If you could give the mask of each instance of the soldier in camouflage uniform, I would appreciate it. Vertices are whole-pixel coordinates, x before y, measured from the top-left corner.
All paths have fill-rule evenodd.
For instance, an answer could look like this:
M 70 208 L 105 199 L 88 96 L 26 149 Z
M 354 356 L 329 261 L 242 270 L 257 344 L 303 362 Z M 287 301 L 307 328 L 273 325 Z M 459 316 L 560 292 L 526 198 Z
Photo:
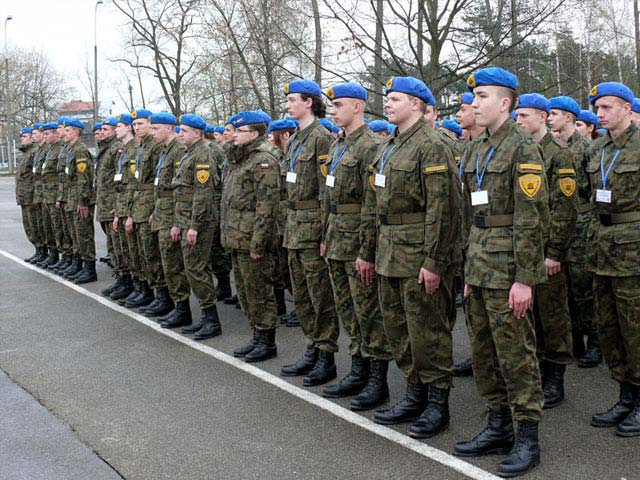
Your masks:
M 362 211 L 365 189 L 370 189 L 368 181 L 368 168 L 373 162 L 378 146 L 378 139 L 364 122 L 364 110 L 368 94 L 362 86 L 346 82 L 328 89 L 326 95 L 332 102 L 333 118 L 341 128 L 342 133 L 331 148 L 329 157 L 323 168 L 326 178 L 323 202 L 323 238 L 320 251 L 328 261 L 337 315 L 350 340 L 351 370 L 339 383 L 325 387 L 323 396 L 334 398 L 356 395 L 350 403 L 353 410 L 368 410 L 386 402 L 389 397 L 387 378 L 388 364 L 392 357 L 391 350 L 384 329 L 378 298 L 378 282 L 372 269 L 361 277 L 356 261 L 362 250 L 360 240 L 361 225 L 370 225 L 376 216 L 373 211 Z M 369 265 L 373 264 L 372 259 L 366 259 Z M 361 216 L 367 220 L 362 223 Z
M 326 129 L 320 125 L 317 119 L 324 117 L 326 108 L 322 100 L 320 87 L 314 82 L 306 80 L 298 80 L 285 85 L 284 91 L 287 96 L 287 107 L 289 115 L 299 121 L 299 129 L 289 141 L 286 158 L 288 163 L 286 178 L 289 207 L 284 235 L 284 245 L 288 250 L 288 258 L 292 281 L 295 306 L 305 335 L 306 351 L 298 361 L 281 369 L 282 376 L 303 376 L 303 386 L 311 386 L 323 384 L 337 377 L 334 354 L 338 349 L 337 341 L 339 330 L 333 297 L 329 294 L 331 288 L 328 267 L 320 253 L 320 244 L 322 232 L 321 203 L 326 182 L 321 168 L 328 157 L 328 152 L 333 139 Z
M 455 455 L 473 457 L 496 453 L 510 453 L 498 466 L 498 475 L 515 476 L 528 471 L 540 462 L 538 427 L 542 414 L 543 397 L 536 348 L 534 322 L 531 311 L 534 286 L 546 280 L 544 257 L 544 236 L 549 227 L 549 200 L 547 183 L 540 149 L 528 135 L 521 132 L 509 117 L 516 103 L 517 77 L 499 67 L 488 67 L 470 76 L 467 83 L 475 95 L 473 106 L 477 124 L 486 127 L 486 131 L 478 138 L 463 165 L 463 234 L 467 246 L 465 269 L 466 320 L 471 339 L 475 382 L 482 397 L 488 402 L 489 416 L 487 427 L 470 441 L 456 443 L 454 449 Z M 517 429 L 515 442 L 512 410 Z
M 568 249 L 575 231 L 576 216 L 575 203 L 576 177 L 574 160 L 570 150 L 562 140 L 556 139 L 547 130 L 546 123 L 550 108 L 571 108 L 569 99 L 558 97 L 547 100 L 543 95 L 533 94 L 520 95 L 517 106 L 518 126 L 531 135 L 541 148 L 549 191 L 550 227 L 545 239 L 545 264 L 548 280 L 536 286 L 534 298 L 534 315 L 536 323 L 537 351 L 541 367 L 544 402 L 543 408 L 552 408 L 560 404 L 564 398 L 564 373 L 567 365 L 573 363 L 571 321 L 568 302 L 568 283 L 566 273 L 566 262 L 568 258 Z M 575 107 L 580 109 L 576 102 Z
M 586 168 L 592 189 L 591 203 L 596 207 L 596 218 L 589 230 L 590 269 L 595 272 L 594 296 L 595 313 L 602 350 L 611 375 L 620 386 L 619 401 L 608 411 L 593 415 L 591 425 L 598 427 L 616 427 L 616 434 L 623 437 L 640 436 L 640 321 L 640 210 L 638 206 L 640 195 L 640 129 L 631 121 L 630 112 L 633 94 L 629 88 L 615 81 L 597 85 L 590 91 L 589 102 L 597 108 L 598 116 L 607 133 L 590 145 L 586 152 Z
M 71 266 L 74 252 L 69 218 L 65 209 L 67 177 L 65 172 L 66 164 L 66 150 L 68 146 L 64 133 L 64 124 L 65 118 L 62 117 L 57 120 L 57 127 L 60 139 L 59 141 L 60 147 L 57 158 L 58 190 L 56 196 L 56 202 L 55 206 L 59 213 L 61 221 L 62 235 L 61 256 L 59 262 L 49 267 L 55 274 L 60 274 Z
M 41 255 L 30 262 L 37 265 L 48 257 L 52 239 L 52 233 L 46 221 L 46 212 L 43 199 L 43 186 L 41 172 L 44 159 L 47 148 L 45 144 L 44 131 L 44 123 L 36 125 L 32 134 L 33 142 L 35 146 L 34 150 L 32 166 L 32 173 L 34 177 L 34 186 L 33 203 L 35 215 L 35 222 L 40 233 L 41 251 Z
M 268 143 L 265 135 L 270 118 L 262 111 L 247 111 L 236 115 L 233 120 L 235 130 L 234 134 L 237 153 L 226 169 L 221 202 L 220 221 L 222 246 L 231 253 L 236 286 L 241 307 L 253 330 L 253 337 L 248 344 L 233 351 L 234 356 L 242 358 L 249 363 L 260 362 L 276 356 L 275 332 L 277 324 L 276 304 L 273 294 L 273 266 L 277 235 L 275 228 L 279 198 L 279 167 L 276 149 Z
M 37 230 L 35 226 L 35 213 L 32 205 L 33 199 L 33 195 L 34 179 L 32 169 L 32 164 L 33 158 L 32 154 L 35 147 L 32 142 L 32 135 L 33 129 L 25 127 L 20 130 L 20 144 L 21 158 L 16 168 L 15 178 L 16 202 L 21 208 L 23 227 L 28 240 L 33 244 L 36 250 L 34 254 L 24 261 L 29 262 L 40 253 L 38 245 Z

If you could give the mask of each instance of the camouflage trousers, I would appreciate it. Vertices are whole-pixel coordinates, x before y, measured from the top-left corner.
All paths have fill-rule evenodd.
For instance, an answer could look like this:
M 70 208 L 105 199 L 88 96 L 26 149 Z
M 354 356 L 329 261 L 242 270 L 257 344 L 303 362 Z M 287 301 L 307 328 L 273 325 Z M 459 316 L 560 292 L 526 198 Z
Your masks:
M 598 333 L 604 357 L 608 365 L 612 378 L 620 383 L 631 383 L 640 387 L 640 276 L 618 277 L 612 277 L 595 275 L 595 308 Z
M 71 230 L 72 224 L 68 213 L 65 209 L 65 204 L 61 202 L 59 211 L 61 220 L 62 234 L 62 241 L 61 252 L 67 255 L 71 255 L 74 253 L 74 249 Z
M 535 286 L 534 305 L 534 313 L 537 344 L 537 354 L 540 361 L 546 361 L 554 363 L 567 365 L 573 363 L 572 327 L 568 301 L 568 286 L 566 272 L 563 264 L 562 271 L 552 276 L 548 277 L 547 281 Z
M 28 205 L 21 205 L 22 221 L 24 230 L 28 240 L 32 244 L 37 247 L 41 246 L 41 242 L 39 238 L 39 234 L 38 229 L 35 209 L 34 209 L 32 204 Z
M 206 309 L 216 305 L 216 299 L 214 292 L 213 280 L 210 261 L 210 256 L 213 233 L 213 227 L 209 225 L 198 231 L 196 244 L 192 246 L 187 245 L 187 229 L 181 230 L 181 239 L 180 243 L 186 276 L 190 287 L 199 302 L 201 309 Z
M 283 237 L 279 236 L 278 239 L 278 245 L 274 257 L 274 262 L 273 281 L 275 289 L 285 289 L 291 292 L 293 291 L 288 263 L 288 253 L 286 248 L 282 246 L 283 244 Z
M 137 243 L 130 240 L 131 236 L 135 241 L 135 236 L 126 233 L 125 228 L 127 217 L 119 217 L 118 233 L 119 242 L 123 260 L 123 270 L 130 274 L 134 278 L 139 279 L 140 266 L 139 261 L 139 257 L 137 249 Z
M 509 305 L 509 289 L 492 289 L 470 286 L 470 292 L 466 299 L 466 320 L 470 337 L 475 381 L 481 397 L 487 402 L 490 410 L 497 411 L 511 407 L 515 421 L 527 420 L 537 422 L 541 421 L 543 400 L 539 364 L 536 354 L 536 338 L 532 313 L 528 311 L 524 318 L 516 319 Z
M 38 221 L 42 234 L 43 242 L 45 246 L 52 249 L 56 249 L 56 245 L 52 227 L 47 210 L 46 204 L 43 202 L 35 204 L 37 208 L 37 213 Z
M 60 209 L 56 208 L 55 203 L 46 203 L 44 205 L 47 218 L 48 222 L 52 229 L 52 233 L 55 245 L 55 247 L 58 251 L 62 251 L 63 243 L 63 238 L 62 215 Z
M 78 243 L 76 235 L 75 223 L 75 219 L 76 213 L 65 208 L 66 207 L 60 206 L 63 211 L 63 221 L 66 226 L 66 230 L 71 247 L 70 248 L 72 254 L 78 254 Z
M 232 250 L 231 255 L 235 283 L 241 308 L 245 316 L 254 330 L 269 330 L 277 327 L 277 316 L 275 299 L 273 293 L 273 254 L 268 252 L 259 261 L 252 260 L 248 251 Z
M 423 284 L 418 283 L 417 277 L 404 278 L 379 276 L 378 281 L 379 296 L 385 331 L 392 349 L 395 362 L 402 371 L 408 382 L 431 385 L 437 388 L 448 389 L 452 384 L 452 369 L 453 365 L 452 338 L 450 322 L 450 303 L 454 301 L 447 282 L 441 281 L 439 288 L 431 295 L 427 294 Z
M 75 217 L 74 221 L 77 241 L 78 253 L 83 261 L 95 262 L 95 243 L 94 220 L 94 216 L 95 206 L 91 204 L 88 208 L 88 217 L 83 219 L 79 213 L 75 213 Z
M 211 266 L 214 276 L 218 279 L 229 276 L 231 271 L 232 265 L 231 255 L 223 249 L 220 239 L 220 232 L 219 228 L 216 228 L 213 235 L 211 254 Z
M 388 361 L 392 359 L 391 349 L 384 329 L 382 315 L 378 299 L 378 292 L 377 277 L 372 285 L 367 286 L 361 281 L 360 276 L 355 267 L 355 261 L 340 261 L 329 259 L 329 270 L 337 316 L 350 339 L 349 351 L 350 355 L 358 355 L 362 357 Z
M 571 315 L 571 320 L 575 331 L 586 335 L 596 333 L 597 329 L 594 317 L 594 311 L 593 286 L 595 279 L 595 275 L 588 271 L 587 264 L 568 263 L 569 291 L 569 307 Z
M 320 255 L 318 248 L 304 249 L 288 249 L 288 260 L 292 283 L 294 304 L 306 341 L 307 348 L 315 347 L 328 352 L 336 352 L 338 348 L 337 341 L 339 333 L 339 327 L 333 299 L 327 264 Z
M 110 221 L 100 222 L 106 238 L 107 244 L 107 250 L 110 257 L 115 272 L 123 273 L 123 259 L 120 247 L 119 238 L 117 233 L 113 231 L 112 222 Z
M 170 232 L 170 227 L 158 229 L 158 236 L 160 253 L 165 280 L 170 296 L 176 303 L 180 301 L 188 300 L 190 295 L 190 287 L 187 278 L 184 266 L 180 242 L 173 242 Z
M 135 223 L 134 230 L 138 251 L 141 256 L 141 266 L 143 269 L 143 276 L 146 280 L 152 289 L 165 287 L 166 285 L 159 248 L 159 244 L 157 232 L 152 230 L 147 221 L 139 223 Z

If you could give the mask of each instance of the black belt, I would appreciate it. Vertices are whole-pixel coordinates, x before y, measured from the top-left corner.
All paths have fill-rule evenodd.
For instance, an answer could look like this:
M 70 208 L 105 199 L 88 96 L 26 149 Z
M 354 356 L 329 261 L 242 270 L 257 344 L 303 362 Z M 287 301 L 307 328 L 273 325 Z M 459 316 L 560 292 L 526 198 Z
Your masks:
M 513 224 L 513 214 L 506 214 L 504 215 L 500 215 L 484 216 L 476 215 L 474 219 L 474 225 L 479 228 L 490 228 L 512 226 Z
M 320 202 L 317 200 L 306 200 L 302 201 L 289 201 L 288 206 L 289 210 L 315 210 L 320 208 Z
M 599 214 L 599 218 L 600 222 L 603 226 L 610 226 L 616 224 L 627 223 L 636 221 L 640 221 L 640 211 L 635 211 L 633 212 L 614 213 L 608 214 Z
M 329 212 L 333 214 L 353 214 L 360 213 L 361 209 L 361 204 L 356 203 L 352 204 L 329 204 Z

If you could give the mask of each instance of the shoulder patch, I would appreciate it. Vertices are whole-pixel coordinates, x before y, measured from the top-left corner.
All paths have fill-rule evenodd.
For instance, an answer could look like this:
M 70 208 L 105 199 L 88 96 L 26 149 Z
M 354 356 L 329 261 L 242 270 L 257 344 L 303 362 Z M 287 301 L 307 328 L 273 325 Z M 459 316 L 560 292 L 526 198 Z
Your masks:
M 521 163 L 522 164 L 518 164 L 518 170 L 521 171 L 529 170 L 534 171 L 541 171 L 543 170 L 543 166 L 541 164 L 537 164 Z
M 205 184 L 209 178 L 209 171 L 207 170 L 199 170 L 197 173 L 197 179 L 201 184 Z
M 210 167 L 210 165 L 208 164 L 197 164 L 196 167 L 198 169 L 209 169 Z
M 373 172 L 374 170 L 373 164 L 369 164 L 367 167 L 367 168 L 369 172 Z
M 270 165 L 267 163 L 261 163 L 260 165 L 260 169 L 268 169 Z
M 429 166 L 424 168 L 423 171 L 426 174 L 436 173 L 440 172 L 444 172 L 448 170 L 447 164 L 443 164 L 441 165 Z
M 329 156 L 328 154 L 323 154 L 325 155 L 319 155 L 318 158 L 321 162 L 322 161 L 326 160 Z
M 574 175 L 576 174 L 575 170 L 570 168 L 571 169 L 559 169 L 558 172 L 559 175 Z
M 519 178 L 519 184 L 523 192 L 527 197 L 532 198 L 536 196 L 540 189 L 542 184 L 542 180 L 540 175 L 530 174 L 525 175 L 521 175 Z
M 328 169 L 326 164 L 321 164 L 320 166 L 320 170 L 323 176 L 326 177 L 327 177 L 328 173 Z
M 376 191 L 375 180 L 375 179 L 374 175 L 369 175 L 369 183 L 371 187 L 374 192 Z
M 565 196 L 570 197 L 573 195 L 576 190 L 576 180 L 571 177 L 564 177 L 559 179 L 559 185 L 560 189 Z
M 77 169 L 80 173 L 84 173 L 86 170 L 87 166 L 86 162 L 82 162 L 77 164 Z
M 80 158 L 76 160 L 77 165 L 78 164 L 82 163 L 86 163 L 87 162 L 87 158 L 83 158 L 85 157 L 81 158 Z

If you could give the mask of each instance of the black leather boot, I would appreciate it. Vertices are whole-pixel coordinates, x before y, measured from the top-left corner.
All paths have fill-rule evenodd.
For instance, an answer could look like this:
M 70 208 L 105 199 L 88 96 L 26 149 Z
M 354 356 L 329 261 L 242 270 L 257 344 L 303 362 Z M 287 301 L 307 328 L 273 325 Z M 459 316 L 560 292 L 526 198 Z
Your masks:
M 29 263 L 39 255 L 39 248 L 35 246 L 35 250 L 33 255 L 29 257 L 24 259 L 24 262 Z
M 519 476 L 529 471 L 540 463 L 540 452 L 538 436 L 538 423 L 529 421 L 519 421 L 517 424 L 517 431 L 514 445 L 507 457 L 499 463 L 497 474 L 504 478 L 509 478 Z
M 151 289 L 146 281 L 140 281 L 140 287 L 141 293 L 134 298 L 125 302 L 125 307 L 130 308 L 136 308 L 149 305 L 155 298 Z
M 82 270 L 83 262 L 79 255 L 75 255 L 71 265 L 65 270 L 63 275 L 65 279 L 71 280 Z
M 44 261 L 48 256 L 48 251 L 47 247 L 39 247 L 39 253 L 30 263 L 37 266 L 40 262 Z
M 119 305 L 126 305 L 127 302 L 133 302 L 138 296 L 142 295 L 142 282 L 134 277 L 132 280 L 133 288 L 128 296 L 125 297 L 118 300 Z
M 638 393 L 638 388 L 631 384 L 625 383 L 620 384 L 619 398 L 618 402 L 606 412 L 601 413 L 597 413 L 592 416 L 591 425 L 595 427 L 615 427 L 624 421 L 631 413 L 634 408 L 634 403 Z
M 232 294 L 229 275 L 221 275 L 216 277 L 217 281 L 217 285 L 215 289 L 214 288 L 214 293 L 218 301 L 221 301 L 228 298 L 232 296 Z
M 291 311 L 288 315 L 286 322 L 286 327 L 298 327 L 300 326 L 300 322 L 295 311 Z
M 93 261 L 83 261 L 84 265 L 83 269 L 78 276 L 74 277 L 74 283 L 79 284 L 84 284 L 97 281 L 97 275 L 95 267 L 95 260 Z
M 305 352 L 295 363 L 281 367 L 281 375 L 286 377 L 291 376 L 299 376 L 304 375 L 311 371 L 317 362 L 319 354 L 319 349 L 312 347 L 308 347 Z
M 62 268 L 66 268 L 65 265 L 68 265 L 69 260 L 69 256 L 65 254 L 61 254 L 63 255 L 60 255 L 59 260 L 54 264 L 49 266 L 48 269 L 53 272 L 55 273 Z
M 247 344 L 243 346 L 233 350 L 233 356 L 237 358 L 243 358 L 253 350 L 257 346 L 259 337 L 259 331 L 256 329 L 254 329 L 252 338 Z
M 623 422 L 618 425 L 616 431 L 616 435 L 623 437 L 631 437 L 640 436 L 640 395 L 636 395 L 635 403 L 634 408 L 630 414 L 626 418 Z
M 155 317 L 167 314 L 174 309 L 174 303 L 171 298 L 167 287 L 161 287 L 157 289 L 157 293 L 154 301 L 149 306 L 140 309 L 140 310 L 145 316 L 150 317 Z
M 546 409 L 553 408 L 559 405 L 564 399 L 564 374 L 566 369 L 566 365 L 559 364 L 548 362 L 545 380 L 545 385 L 543 390 L 544 398 L 544 403 L 543 408 Z
M 442 389 L 428 386 L 428 399 L 427 406 L 418 419 L 413 422 L 409 429 L 409 435 L 414 438 L 431 438 L 444 430 L 449 424 L 450 417 L 449 406 L 449 389 Z
M 335 357 L 334 353 L 320 350 L 319 356 L 318 360 L 312 370 L 308 374 L 303 377 L 303 386 L 315 386 L 324 384 L 336 378 L 337 374 L 335 363 Z
M 75 258 L 75 254 L 69 254 L 66 263 L 66 265 L 61 265 L 58 269 L 54 270 L 57 275 L 64 276 L 65 272 L 73 265 L 73 262 Z
M 473 367 L 472 360 L 473 359 L 469 358 L 464 361 L 454 365 L 453 370 L 453 375 L 459 377 L 464 377 L 473 376 Z
M 325 387 L 322 394 L 326 398 L 341 398 L 354 395 L 360 392 L 366 385 L 368 380 L 370 368 L 369 360 L 363 358 L 359 355 L 351 355 L 351 369 L 349 373 L 336 384 Z
M 268 330 L 258 331 L 258 341 L 256 346 L 244 357 L 246 363 L 254 363 L 264 361 L 273 358 L 277 356 L 277 348 L 275 342 L 275 329 L 270 329 Z
M 510 409 L 507 408 L 501 411 L 490 411 L 488 417 L 488 424 L 479 434 L 469 441 L 459 442 L 454 445 L 454 455 L 462 457 L 478 457 L 493 454 L 507 454 L 512 448 L 514 444 L 514 432 L 512 418 Z
M 385 425 L 390 425 L 413 421 L 420 416 L 427 406 L 428 396 L 428 390 L 427 386 L 421 383 L 417 383 L 407 382 L 406 396 L 398 403 L 387 409 L 376 411 L 374 415 L 374 422 Z
M 280 289 L 274 288 L 274 295 L 276 304 L 277 314 L 280 320 L 280 323 L 283 323 L 282 318 L 287 314 L 285 298 L 285 289 Z
M 222 330 L 219 319 L 216 306 L 214 304 L 213 306 L 203 310 L 202 322 L 203 324 L 202 328 L 195 333 L 194 338 L 196 340 L 203 340 L 215 337 L 221 334 Z
M 172 311 L 163 317 L 159 317 L 158 320 L 162 328 L 170 329 L 192 324 L 192 317 L 190 307 L 189 299 L 181 301 L 178 301 Z
M 121 275 L 117 272 L 112 275 L 115 279 L 114 283 L 113 283 L 104 289 L 101 290 L 101 295 L 105 296 L 109 296 L 118 288 L 122 285 L 122 275 Z
M 587 338 L 587 348 L 585 353 L 578 359 L 577 364 L 579 368 L 592 368 L 596 367 L 602 363 L 602 353 L 597 333 L 590 333 Z
M 350 408 L 355 411 L 360 411 L 369 410 L 389 401 L 389 390 L 387 381 L 388 361 L 382 360 L 371 360 L 370 362 L 370 371 L 368 381 L 364 389 L 358 394 L 352 398 Z
M 125 298 L 130 295 L 134 288 L 133 282 L 130 274 L 126 273 L 120 275 L 120 285 L 108 296 L 113 300 L 119 300 Z
M 57 263 L 59 259 L 59 254 L 57 250 L 55 249 L 51 249 L 48 256 L 42 261 L 37 264 L 39 267 L 47 269 L 51 266 Z

